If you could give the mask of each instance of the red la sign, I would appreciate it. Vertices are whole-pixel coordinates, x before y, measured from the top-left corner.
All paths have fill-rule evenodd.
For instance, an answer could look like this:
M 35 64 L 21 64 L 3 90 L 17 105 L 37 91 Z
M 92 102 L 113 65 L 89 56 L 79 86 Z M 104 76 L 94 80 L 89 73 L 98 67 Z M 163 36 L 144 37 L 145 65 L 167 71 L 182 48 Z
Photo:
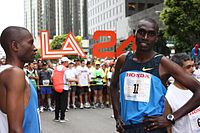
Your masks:
M 92 49 L 92 51 L 93 57 L 102 58 L 113 58 L 117 57 L 123 53 L 124 53 L 124 49 L 130 44 L 131 41 L 132 43 L 132 50 L 134 51 L 136 50 L 136 46 L 135 39 L 133 35 L 129 36 L 128 39 L 121 43 L 121 45 L 120 45 L 116 48 L 116 52 L 102 52 L 98 51 L 101 49 L 108 48 L 114 48 L 116 44 L 116 35 L 114 31 L 96 31 L 93 36 L 93 40 L 97 40 L 100 38 L 98 37 L 104 36 L 108 36 L 110 37 L 110 41 L 108 42 L 102 42 L 95 44 L 94 45 Z
M 87 57 L 86 56 L 86 55 L 83 51 L 81 47 L 80 47 L 78 43 L 75 39 L 75 37 L 71 34 L 73 33 L 69 33 L 62 45 L 62 48 L 58 50 L 52 50 L 50 49 L 49 38 L 49 32 L 45 30 L 46 31 L 41 31 L 40 34 L 41 53 L 42 58 L 45 59 L 54 59 L 63 57 L 63 55 L 79 55 L 83 58 Z
M 47 59 L 51 59 L 60 58 L 64 55 L 79 55 L 83 58 L 87 57 L 86 56 L 86 55 L 75 39 L 75 37 L 71 34 L 73 33 L 69 33 L 65 41 L 63 42 L 62 47 L 61 49 L 57 50 L 51 50 L 50 48 L 49 39 L 49 35 L 48 31 L 41 31 L 40 34 L 41 53 L 42 58 Z M 132 43 L 132 50 L 134 51 L 136 50 L 135 39 L 133 35 L 129 36 L 127 40 L 126 40 L 122 43 L 116 48 L 116 52 L 102 52 L 98 51 L 101 49 L 108 48 L 114 48 L 116 44 L 116 33 L 113 31 L 109 31 L 103 30 L 105 31 L 96 31 L 93 36 L 93 40 L 97 40 L 102 36 L 108 36 L 110 37 L 110 41 L 106 42 L 101 42 L 93 45 L 92 51 L 93 57 L 102 58 L 113 58 L 117 57 L 123 53 L 124 53 L 124 49 L 131 43 Z

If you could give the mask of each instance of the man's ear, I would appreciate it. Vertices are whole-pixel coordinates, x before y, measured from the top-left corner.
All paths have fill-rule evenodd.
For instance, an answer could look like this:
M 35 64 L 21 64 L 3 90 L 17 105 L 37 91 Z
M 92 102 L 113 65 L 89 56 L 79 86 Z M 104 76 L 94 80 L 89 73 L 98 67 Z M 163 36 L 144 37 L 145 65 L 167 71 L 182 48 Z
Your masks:
M 15 42 L 17 41 L 12 41 L 11 44 L 11 49 L 14 51 L 18 51 L 19 47 L 19 43 Z

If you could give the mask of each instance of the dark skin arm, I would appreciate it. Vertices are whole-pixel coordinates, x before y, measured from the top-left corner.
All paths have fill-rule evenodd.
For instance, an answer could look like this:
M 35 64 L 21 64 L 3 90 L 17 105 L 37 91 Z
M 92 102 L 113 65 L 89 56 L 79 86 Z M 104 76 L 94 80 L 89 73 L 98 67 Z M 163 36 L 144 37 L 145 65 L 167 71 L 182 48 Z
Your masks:
M 175 118 L 175 121 L 182 117 L 188 113 L 195 109 L 200 105 L 199 100 L 200 102 L 200 82 L 198 82 L 195 78 L 190 75 L 186 74 L 182 68 L 165 57 L 163 57 L 161 61 L 160 68 L 160 77 L 162 81 L 166 82 L 167 79 L 171 76 L 173 77 L 184 86 L 189 89 L 193 92 L 193 95 L 191 99 L 183 106 L 175 112 L 173 114 Z M 159 117 L 149 117 L 144 120 L 144 122 L 146 122 L 157 123 L 154 125 L 151 124 L 145 128 L 148 130 L 152 130 L 158 128 L 162 128 L 167 127 L 172 124 L 170 122 L 166 120 L 166 116 L 161 116 Z
M 5 76 L 10 78 L 8 79 L 10 80 L 5 80 L 4 85 L 6 89 L 6 112 L 8 119 L 8 123 L 9 133 L 22 133 L 24 132 L 22 126 L 24 115 L 25 104 L 26 102 L 24 99 L 25 89 L 26 83 L 25 78 L 25 74 L 22 69 L 17 68 L 13 68 L 13 69 L 6 73 Z
M 168 115 L 166 114 L 171 114 L 172 112 L 172 110 L 166 98 L 165 100 L 165 107 L 164 116 Z M 168 133 L 172 133 L 172 131 L 171 126 L 168 126 L 167 131 L 168 129 Z
M 119 77 L 122 66 L 123 65 L 125 60 L 126 54 L 124 54 L 120 56 L 117 60 L 115 67 L 115 69 L 112 76 L 111 81 L 111 89 L 110 91 L 111 95 L 111 99 L 113 107 L 114 119 L 115 117 L 116 123 L 116 127 L 118 132 L 123 133 L 124 131 L 123 126 L 124 124 L 121 119 L 119 113 L 120 104 L 119 99 Z

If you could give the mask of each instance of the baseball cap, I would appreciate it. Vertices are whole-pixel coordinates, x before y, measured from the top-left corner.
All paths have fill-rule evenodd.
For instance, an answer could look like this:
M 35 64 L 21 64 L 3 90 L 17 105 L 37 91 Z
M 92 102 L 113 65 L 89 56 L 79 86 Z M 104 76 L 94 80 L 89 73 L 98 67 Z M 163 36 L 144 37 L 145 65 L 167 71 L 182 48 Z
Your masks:
M 100 65 L 101 64 L 100 61 L 96 61 L 95 63 L 96 65 Z
M 28 66 L 28 63 L 25 63 L 24 66 Z
M 62 57 L 61 59 L 61 63 L 62 62 L 74 63 L 74 62 L 66 57 Z

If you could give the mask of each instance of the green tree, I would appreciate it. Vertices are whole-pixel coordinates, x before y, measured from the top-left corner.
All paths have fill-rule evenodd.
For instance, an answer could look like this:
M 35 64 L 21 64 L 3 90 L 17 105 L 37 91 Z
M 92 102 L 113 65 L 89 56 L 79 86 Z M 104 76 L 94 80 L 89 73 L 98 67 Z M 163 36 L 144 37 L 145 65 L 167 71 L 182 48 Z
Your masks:
M 200 0 L 165 0 L 164 3 L 164 8 L 160 15 L 161 19 L 163 22 L 165 26 L 164 30 L 166 38 L 172 38 L 175 40 L 176 44 L 175 43 L 175 48 L 177 52 L 189 52 L 193 48 L 195 44 L 200 42 Z
M 50 45 L 51 47 L 51 49 L 55 50 L 56 49 L 60 49 L 62 46 L 62 44 L 65 40 L 67 36 L 67 34 L 62 34 L 64 35 L 59 35 L 54 37 Z
M 36 60 L 38 60 L 38 58 L 41 58 L 40 53 L 40 49 L 37 49 L 35 57 Z
M 62 34 L 64 35 L 59 35 L 54 37 L 50 45 L 51 47 L 51 49 L 55 50 L 56 49 L 60 49 L 61 48 L 63 43 L 68 35 L 66 34 Z M 78 43 L 81 47 L 82 45 L 82 36 L 76 36 L 75 39 Z
M 157 52 L 166 56 L 169 56 L 170 54 L 170 50 L 166 45 L 166 38 L 164 36 L 163 31 L 161 31 L 159 32 L 159 36 L 158 40 L 154 46 L 154 50 Z

